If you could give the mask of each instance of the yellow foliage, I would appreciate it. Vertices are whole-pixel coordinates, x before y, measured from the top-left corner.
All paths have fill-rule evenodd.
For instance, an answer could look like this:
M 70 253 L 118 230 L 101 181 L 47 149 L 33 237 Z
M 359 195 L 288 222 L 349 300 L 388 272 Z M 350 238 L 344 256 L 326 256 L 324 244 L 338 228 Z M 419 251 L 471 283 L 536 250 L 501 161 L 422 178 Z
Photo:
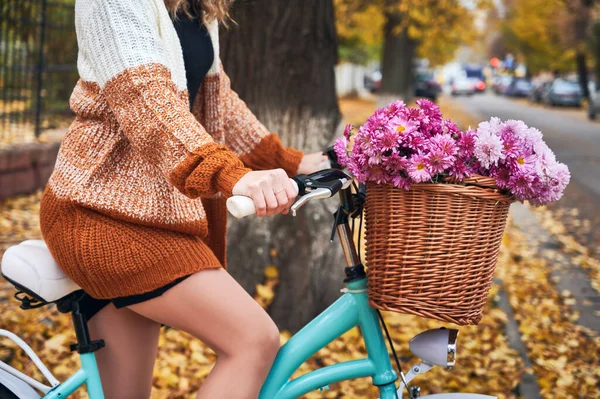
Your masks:
M 393 29 L 396 34 L 400 34 L 404 31 L 418 43 L 418 54 L 423 57 L 428 58 L 432 64 L 441 64 L 451 58 L 459 45 L 472 42 L 475 37 L 472 12 L 463 6 L 459 0 L 379 0 L 375 1 L 353 0 L 335 0 L 336 12 L 336 27 L 341 41 L 351 42 L 359 46 L 371 47 L 381 46 L 384 40 L 383 29 L 388 15 L 399 15 L 401 23 Z
M 521 0 L 513 2 L 508 11 L 505 26 L 507 42 L 508 47 L 517 53 L 522 55 L 531 71 L 535 73 L 542 70 L 559 70 L 564 71 L 573 69 L 576 48 L 563 46 L 561 39 L 561 27 L 557 25 L 557 16 L 564 12 L 565 8 L 564 0 Z
M 382 40 L 384 18 L 380 7 L 375 4 L 368 5 L 362 9 L 359 9 L 349 1 L 345 0 L 335 0 L 336 14 L 336 25 L 338 36 L 345 39 L 360 38 L 363 43 L 368 46 L 379 45 Z

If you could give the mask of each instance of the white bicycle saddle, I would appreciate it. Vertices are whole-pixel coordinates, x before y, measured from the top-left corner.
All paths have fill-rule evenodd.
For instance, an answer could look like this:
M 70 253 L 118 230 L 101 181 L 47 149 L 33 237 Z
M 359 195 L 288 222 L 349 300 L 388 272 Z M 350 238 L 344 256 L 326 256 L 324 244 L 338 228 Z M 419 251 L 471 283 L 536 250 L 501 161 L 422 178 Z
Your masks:
M 1 272 L 4 277 L 19 289 L 37 299 L 48 303 L 56 301 L 80 289 L 78 285 L 68 278 L 55 262 L 43 240 L 27 240 L 19 244 L 8 248 L 2 257 Z

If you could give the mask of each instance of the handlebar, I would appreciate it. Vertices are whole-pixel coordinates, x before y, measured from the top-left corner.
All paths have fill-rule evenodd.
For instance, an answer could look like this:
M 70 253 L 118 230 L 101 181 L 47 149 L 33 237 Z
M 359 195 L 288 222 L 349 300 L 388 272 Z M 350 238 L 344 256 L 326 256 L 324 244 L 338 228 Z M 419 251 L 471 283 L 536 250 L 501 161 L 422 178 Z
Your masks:
M 233 196 L 226 200 L 226 204 L 228 211 L 235 217 L 239 219 L 256 213 L 255 205 L 253 201 L 250 197 L 242 196 Z M 290 180 L 294 186 L 296 193 L 299 193 L 299 188 L 295 180 L 291 179 Z
M 295 186 L 300 197 L 291 207 L 292 215 L 296 216 L 297 210 L 311 200 L 316 199 L 330 198 L 342 189 L 348 188 L 352 182 L 352 178 L 341 170 L 331 169 L 327 169 L 308 175 L 299 175 L 291 179 Z M 242 218 L 254 214 L 256 210 L 252 199 L 244 196 L 232 196 L 227 200 L 226 205 L 229 212 L 236 218 Z

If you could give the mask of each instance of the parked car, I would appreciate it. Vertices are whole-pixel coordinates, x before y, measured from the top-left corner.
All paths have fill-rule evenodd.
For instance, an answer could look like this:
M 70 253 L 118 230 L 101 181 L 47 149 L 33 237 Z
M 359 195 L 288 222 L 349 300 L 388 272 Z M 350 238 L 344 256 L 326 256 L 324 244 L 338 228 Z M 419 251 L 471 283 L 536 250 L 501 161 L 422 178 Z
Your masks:
M 482 93 L 486 90 L 486 85 L 485 81 L 481 78 L 475 77 L 469 77 L 471 78 L 467 78 L 474 86 L 475 90 L 473 91 L 476 93 Z
M 463 68 L 464 76 L 472 81 L 475 85 L 475 92 L 480 93 L 484 92 L 486 88 L 486 78 L 484 72 L 484 68 L 480 65 L 465 65 Z
M 366 89 L 373 93 L 377 92 L 381 87 L 382 74 L 380 70 L 376 70 L 372 72 L 372 73 L 364 75 L 364 85 Z
M 580 107 L 582 100 L 582 91 L 578 82 L 568 80 L 560 78 L 553 81 L 549 89 L 542 94 L 543 102 L 549 105 L 554 106 L 560 105 L 561 106 L 571 106 Z
M 427 73 L 417 73 L 415 76 L 414 86 L 415 90 L 415 96 L 427 98 L 435 102 L 437 100 L 437 96 L 442 92 L 442 87 L 433 79 L 433 74 Z
M 497 78 L 495 79 L 498 79 L 494 82 L 494 86 L 493 88 L 495 93 L 498 94 L 504 94 L 508 86 L 509 86 L 513 79 L 511 76 L 501 76 Z
M 600 114 L 600 85 L 593 81 L 589 81 L 589 88 L 590 96 L 588 106 L 588 116 L 590 120 L 595 120 Z
M 548 90 L 552 83 L 551 81 L 548 81 L 544 82 L 540 82 L 536 84 L 534 84 L 533 88 L 531 91 L 529 96 L 529 100 L 532 102 L 538 103 L 542 102 L 542 96 L 544 92 Z
M 532 90 L 532 85 L 529 79 L 520 78 L 516 78 L 512 80 L 512 81 L 506 89 L 504 94 L 511 97 L 528 97 Z
M 464 77 L 460 77 L 455 79 L 454 79 L 451 85 L 451 94 L 454 96 L 466 94 L 464 95 L 473 95 L 476 90 L 475 83 L 471 79 Z

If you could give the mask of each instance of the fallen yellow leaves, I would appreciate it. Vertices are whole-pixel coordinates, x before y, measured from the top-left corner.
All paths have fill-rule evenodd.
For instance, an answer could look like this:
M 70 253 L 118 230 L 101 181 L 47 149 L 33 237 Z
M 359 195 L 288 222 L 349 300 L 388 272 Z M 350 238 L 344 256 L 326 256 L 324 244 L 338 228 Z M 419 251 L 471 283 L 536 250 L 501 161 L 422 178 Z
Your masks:
M 543 399 L 576 398 L 598 398 L 600 340 L 597 334 L 574 324 L 577 316 L 570 307 L 572 297 L 569 292 L 557 292 L 552 284 L 547 266 L 538 257 L 535 247 L 528 246 L 523 234 L 508 225 L 498 266 L 498 272 L 520 325 L 520 330 L 533 364 L 533 370 L 526 370 L 518 353 L 509 347 L 504 331 L 508 316 L 495 305 L 499 287 L 493 286 L 482 322 L 477 326 L 460 327 L 457 366 L 452 370 L 435 369 L 413 381 L 423 388 L 423 393 L 436 393 L 444 391 L 468 391 L 494 395 L 502 399 L 517 399 L 515 390 L 522 373 L 533 371 L 538 379 Z M 32 346 L 60 380 L 64 380 L 79 367 L 77 356 L 69 351 L 68 345 L 75 340 L 69 317 L 58 312 L 54 306 L 28 311 L 20 310 L 12 297 L 14 290 L 7 282 L 0 281 L 0 326 L 16 333 Z M 214 365 L 217 356 L 210 348 L 187 334 L 173 329 L 163 329 L 160 336 L 158 357 L 156 361 L 152 399 L 192 398 Z M 0 251 L 25 239 L 40 237 L 38 219 L 40 193 L 3 201 L 0 210 Z M 330 364 L 363 357 L 367 354 L 359 332 L 356 327 L 334 341 L 301 366 L 294 377 Z M 408 315 L 386 313 L 385 317 L 405 370 L 416 362 L 408 348 L 408 341 L 416 334 L 427 329 L 441 327 L 443 323 Z M 329 398 L 375 398 L 378 394 L 368 378 L 332 384 L 331 390 L 306 394 L 306 399 Z M 0 359 L 38 379 L 43 378 L 23 353 L 9 341 L 3 339 L 0 343 Z M 255 298 L 266 309 L 272 301 L 280 272 L 274 264 L 265 268 L 265 281 L 257 286 Z M 282 345 L 291 337 L 285 330 L 281 335 Z M 83 389 L 73 398 L 87 398 Z
M 523 339 L 533 363 L 533 371 L 537 378 L 543 398 L 599 398 L 600 368 L 600 338 L 597 333 L 576 324 L 578 316 L 570 307 L 575 303 L 569 291 L 564 291 L 559 293 L 552 284 L 548 265 L 538 257 L 535 247 L 529 246 L 523 233 L 515 229 L 508 229 L 505 236 L 504 245 L 499 262 L 501 266 L 498 271 L 515 313 Z
M 544 207 L 533 210 L 545 229 L 552 234 L 552 236 L 562 244 L 561 252 L 568 254 L 575 263 L 588 272 L 592 286 L 596 291 L 600 292 L 600 260 L 595 258 L 586 247 L 578 242 L 575 237 L 569 234 L 564 224 L 551 212 Z M 584 230 L 588 230 L 590 226 L 588 220 L 579 221 L 577 209 L 572 209 L 568 212 L 571 220 L 571 224 Z

